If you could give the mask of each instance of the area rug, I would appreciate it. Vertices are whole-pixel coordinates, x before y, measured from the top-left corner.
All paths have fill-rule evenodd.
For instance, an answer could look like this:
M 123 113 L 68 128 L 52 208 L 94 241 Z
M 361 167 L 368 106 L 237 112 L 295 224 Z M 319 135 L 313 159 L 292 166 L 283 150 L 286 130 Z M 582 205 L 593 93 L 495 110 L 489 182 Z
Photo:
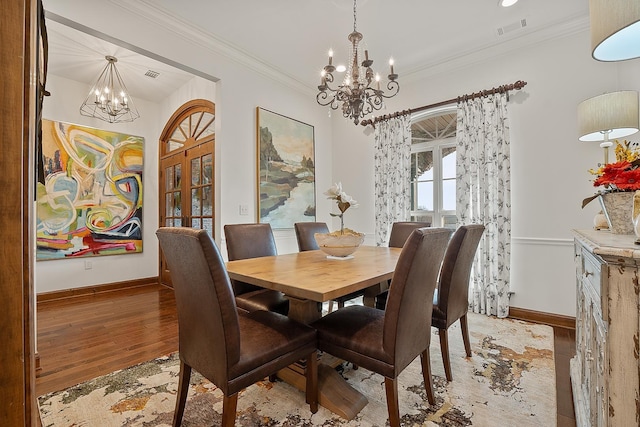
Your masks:
M 431 356 L 436 405 L 429 405 L 425 394 L 419 357 L 399 375 L 399 399 L 403 426 L 556 426 L 556 394 L 552 328 L 509 319 L 499 319 L 469 314 L 469 326 L 473 356 L 466 359 L 458 323 L 449 329 L 449 335 L 453 382 L 445 381 L 437 331 L 432 329 Z M 62 391 L 54 392 L 38 398 L 43 426 L 171 426 L 175 402 L 179 367 L 177 354 L 172 354 L 97 378 Z M 367 397 L 369 403 L 352 421 L 346 421 L 321 406 L 317 414 L 310 414 L 303 393 L 281 381 L 272 383 L 265 379 L 241 392 L 238 401 L 236 426 L 305 426 L 361 426 L 380 427 L 388 425 L 388 419 L 383 377 L 361 368 L 353 371 L 349 365 L 341 372 L 347 381 Z M 222 392 L 194 371 L 182 426 L 218 426 L 221 420 Z

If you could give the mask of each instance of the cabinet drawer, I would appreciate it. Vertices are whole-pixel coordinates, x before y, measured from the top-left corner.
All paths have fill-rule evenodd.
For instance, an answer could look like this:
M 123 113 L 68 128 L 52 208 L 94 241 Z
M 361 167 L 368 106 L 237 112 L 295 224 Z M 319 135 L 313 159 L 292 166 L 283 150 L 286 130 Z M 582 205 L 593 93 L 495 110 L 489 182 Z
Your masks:
M 582 256 L 583 250 L 581 245 L 580 245 L 576 242 L 574 245 L 574 256 L 576 268 L 577 276 L 578 280 L 582 277 L 584 270 L 582 258 L 583 258 L 583 254 Z
M 600 259 L 596 257 L 590 252 L 583 250 L 581 256 L 581 267 L 582 279 L 586 292 L 588 292 L 594 302 L 594 308 L 603 319 L 608 319 L 607 301 L 607 297 L 606 289 L 603 289 L 602 278 L 603 265 Z
M 601 300 L 601 275 L 602 267 L 601 262 L 588 252 L 584 251 L 582 253 L 582 274 L 585 284 L 592 288 L 592 290 L 597 298 L 597 300 Z

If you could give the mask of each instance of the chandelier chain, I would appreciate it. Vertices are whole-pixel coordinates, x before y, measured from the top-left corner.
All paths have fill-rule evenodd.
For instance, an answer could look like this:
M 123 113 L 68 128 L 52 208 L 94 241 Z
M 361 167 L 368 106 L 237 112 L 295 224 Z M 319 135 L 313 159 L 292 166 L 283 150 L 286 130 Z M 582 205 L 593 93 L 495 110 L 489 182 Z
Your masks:
M 357 20 L 356 5 L 357 0 L 354 0 L 353 12 L 354 20 L 354 32 L 358 31 L 357 30 L 356 28 L 357 28 L 356 24 Z

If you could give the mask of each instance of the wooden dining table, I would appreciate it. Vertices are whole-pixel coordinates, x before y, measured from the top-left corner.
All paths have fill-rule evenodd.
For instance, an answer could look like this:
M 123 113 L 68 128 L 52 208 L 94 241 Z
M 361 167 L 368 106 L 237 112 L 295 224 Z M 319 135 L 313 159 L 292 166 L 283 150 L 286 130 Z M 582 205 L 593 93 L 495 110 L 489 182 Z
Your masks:
M 392 278 L 401 249 L 385 247 L 361 246 L 350 258 L 342 259 L 331 258 L 319 250 L 232 261 L 226 264 L 230 278 L 266 288 L 283 292 L 290 301 L 289 317 L 302 323 L 308 324 L 322 317 L 322 303 L 364 289 L 386 282 Z M 368 403 L 366 397 L 347 383 L 332 367 L 336 364 L 325 354 L 319 365 L 319 403 L 326 408 L 343 417 L 350 420 Z M 297 364 L 279 372 L 278 376 L 301 390 L 305 388 L 304 365 Z

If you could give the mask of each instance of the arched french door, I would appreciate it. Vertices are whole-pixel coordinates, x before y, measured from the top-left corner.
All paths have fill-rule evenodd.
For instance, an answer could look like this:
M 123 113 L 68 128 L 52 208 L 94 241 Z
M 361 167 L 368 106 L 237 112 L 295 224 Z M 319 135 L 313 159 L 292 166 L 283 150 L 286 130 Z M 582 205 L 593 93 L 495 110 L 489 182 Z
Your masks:
M 196 99 L 186 103 L 176 110 L 165 126 L 160 137 L 159 204 L 160 210 L 159 214 L 160 226 L 183 226 L 207 230 L 211 236 L 215 239 L 214 215 L 215 209 L 214 160 L 215 144 L 215 105 L 210 100 Z M 163 284 L 171 285 L 170 275 L 162 252 L 160 258 L 160 279 Z

